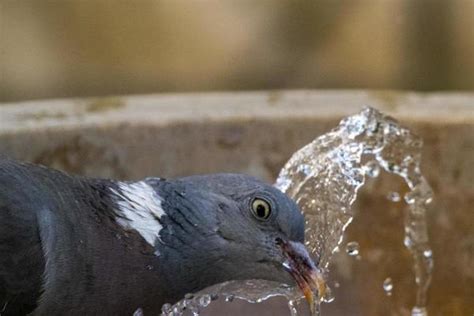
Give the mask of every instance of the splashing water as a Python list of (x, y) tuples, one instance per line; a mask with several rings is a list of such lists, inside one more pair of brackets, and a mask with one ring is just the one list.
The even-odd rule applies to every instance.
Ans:
[(430, 283), (433, 264), (432, 254), (428, 240), (426, 217), (426, 205), (432, 201), (432, 191), (420, 170), (422, 140), (406, 129), (402, 127), (393, 119), (371, 108), (366, 108), (359, 113), (343, 119), (337, 128), (315, 140), (295, 153), (281, 171), (276, 186), (296, 200), (306, 217), (306, 245), (313, 254), (320, 258), (321, 265), (327, 269), (332, 254), (342, 241), (343, 233), (352, 220), (354, 213), (351, 207), (355, 200), (359, 189), (365, 182), (365, 175), (378, 176), (374, 162), (386, 171), (401, 176), (407, 184), (410, 190), (404, 197), (408, 207), (405, 225), (405, 245), (411, 252), (414, 258), (415, 278), (417, 286), (416, 305), (411, 313), (418, 316), (422, 310), (426, 316), (426, 293)]
[(230, 281), (214, 285), (203, 290), (193, 295), (188, 293), (184, 299), (173, 305), (167, 304), (163, 305), (162, 312), (162, 316), (182, 316), (185, 310), (190, 310), (195, 315), (199, 315), (200, 310), (208, 306), (213, 301), (222, 298), (226, 302), (231, 302), (237, 299), (244, 300), (251, 303), (259, 303), (276, 296), (283, 296), (289, 300), (288, 306), (291, 314), (296, 316), (296, 304), (303, 296), (292, 287), (276, 282), (257, 280), (249, 280), (245, 281)]
[[(352, 206), (356, 199), (358, 190), (362, 187), (367, 177), (378, 177), (381, 168), (388, 172), (402, 177), (411, 190), (403, 197), (408, 206), (405, 224), (405, 235), (404, 244), (410, 251), (414, 259), (415, 280), (417, 285), (416, 305), (412, 310), (412, 316), (426, 316), (426, 293), (430, 283), (433, 265), (432, 252), (429, 245), (425, 215), (426, 205), (432, 201), (432, 191), (420, 170), (422, 141), (407, 129), (402, 127), (393, 119), (371, 108), (366, 108), (359, 113), (343, 119), (335, 129), (319, 137), (295, 153), (281, 171), (277, 179), (275, 186), (295, 200), (305, 215), (306, 225), (306, 245), (311, 253), (319, 259), (321, 268), (327, 269), (333, 252), (338, 251), (345, 230), (354, 217)], [(199, 315), (199, 309), (208, 305), (219, 296), (226, 298), (233, 297), (255, 303), (261, 302), (271, 297), (282, 296), (288, 300), (289, 311), (292, 316), (297, 316), (296, 303), (303, 298), (301, 293), (295, 288), (269, 281), (251, 280), (226, 282), (206, 289), (187, 299), (182, 300), (173, 306), (166, 304), (163, 308), (163, 315), (181, 316), (184, 309), (191, 310), (194, 315)], [(321, 301), (331, 302), (334, 298), (329, 294), (328, 297), (315, 300), (314, 315), (319, 315)], [(352, 253), (359, 252), (358, 243), (348, 243), (346, 250)], [(389, 282), (383, 288), (390, 287)], [(201, 304), (203, 297), (206, 304)]]

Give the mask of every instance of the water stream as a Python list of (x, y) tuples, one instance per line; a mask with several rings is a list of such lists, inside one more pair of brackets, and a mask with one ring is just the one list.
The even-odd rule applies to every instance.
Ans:
[[(305, 215), (306, 223), (306, 245), (311, 254), (319, 259), (321, 269), (328, 269), (332, 255), (338, 248), (342, 241), (344, 232), (352, 220), (355, 214), (352, 206), (356, 199), (358, 191), (364, 184), (367, 177), (378, 177), (381, 168), (388, 172), (402, 177), (410, 191), (403, 197), (407, 205), (406, 218), (404, 227), (405, 235), (404, 243), (413, 256), (416, 287), (416, 304), (412, 309), (412, 316), (426, 316), (426, 294), (430, 283), (433, 264), (432, 252), (429, 244), (426, 220), (426, 205), (432, 201), (432, 191), (420, 170), (422, 140), (407, 129), (399, 125), (397, 121), (372, 108), (365, 108), (359, 113), (343, 119), (335, 129), (319, 137), (295, 153), (280, 172), (276, 181), (275, 186), (295, 200)], [(220, 296), (231, 302), (235, 298), (255, 303), (277, 296), (284, 296), (288, 301), (289, 313), (293, 316), (297, 315), (296, 303), (303, 298), (299, 290), (272, 282), (252, 280), (243, 282), (236, 281), (219, 284), (187, 297), (173, 306), (166, 304), (163, 308), (163, 315), (182, 315), (184, 310), (190, 310), (193, 315), (199, 315), (200, 310), (210, 304), (212, 300)], [(314, 315), (320, 315), (320, 301), (332, 301), (333, 297), (328, 293), (325, 297), (315, 301)], [(358, 256), (358, 243), (348, 243), (346, 251), (349, 255)], [(392, 287), (391, 280), (386, 280), (382, 288), (390, 295)], [(402, 198), (392, 191), (388, 196), (393, 201), (398, 201)]]

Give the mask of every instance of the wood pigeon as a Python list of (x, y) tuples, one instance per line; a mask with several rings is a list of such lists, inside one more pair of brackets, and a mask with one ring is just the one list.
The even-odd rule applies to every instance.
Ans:
[(297, 283), (310, 301), (314, 292), (324, 290), (321, 273), (310, 258), (304, 246), (304, 220), (296, 204), (279, 190), (252, 177), (239, 174), (217, 174), (186, 177), (172, 180), (153, 178), (130, 182), (72, 176), (56, 170), (3, 158), (0, 162), (0, 315), (131, 315), (139, 308), (147, 315), (158, 315), (163, 304), (176, 302), (187, 293), (195, 292), (214, 284), (230, 280), (263, 279), (290, 284)]

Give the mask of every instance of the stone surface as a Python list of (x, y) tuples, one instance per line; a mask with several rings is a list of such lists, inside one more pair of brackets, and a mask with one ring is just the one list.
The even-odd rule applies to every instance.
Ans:
[[(275, 91), (269, 92), (191, 94), (172, 94), (68, 100), (58, 100), (0, 104), (0, 154), (50, 166), (83, 175), (132, 179), (153, 175), (169, 177), (212, 172), (245, 172), (272, 181), (294, 151), (335, 126), (340, 119), (369, 105), (391, 115), (420, 135), (425, 141), (423, 170), (433, 187), (436, 195), (428, 216), (435, 263), (433, 280), (429, 295), (429, 315), (470, 315), (474, 313), (474, 137), (474, 93), (458, 94), (421, 94), (390, 91)], [(357, 205), (358, 215), (349, 228), (344, 242), (357, 241), (360, 245), (360, 261), (341, 252), (336, 257), (330, 273), (331, 282), (340, 282), (340, 287), (335, 289), (336, 301), (323, 306), (324, 315), (407, 315), (414, 302), (414, 283), (410, 255), (403, 245), (403, 202), (393, 203), (385, 197), (390, 190), (402, 193), (407, 190), (397, 178), (384, 175), (365, 186)], [(273, 315), (278, 311), (287, 316), (285, 301), (275, 300), (269, 303), (255, 305), (240, 303), (214, 303), (206, 310), (205, 315), (241, 315), (246, 314)], [(394, 286), (392, 296), (386, 296), (381, 284), (388, 277), (392, 278)]]

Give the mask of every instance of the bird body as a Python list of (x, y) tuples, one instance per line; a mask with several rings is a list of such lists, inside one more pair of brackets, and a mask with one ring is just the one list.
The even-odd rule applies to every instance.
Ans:
[(252, 177), (235, 174), (221, 174), (196, 176), (171, 180), (152, 178), (130, 182), (72, 176), (56, 170), (6, 159), (0, 159), (0, 315), (131, 315), (140, 307), (146, 315), (159, 313), (164, 303), (177, 301), (187, 293), (197, 291), (216, 283), (237, 279), (265, 279), (289, 283), (295, 282), (282, 265), (285, 255), (275, 240), (302, 243), (304, 233), (304, 221), (295, 203), (276, 189)]
[[(28, 165), (22, 165), (9, 161), (2, 161), (0, 169), (0, 301), (6, 305), (3, 315), (19, 315), (33, 312), (38, 315), (121, 315), (131, 315), (138, 306), (149, 306), (158, 310), (163, 301), (156, 302), (158, 297), (163, 295), (160, 290), (160, 274), (152, 271), (147, 267), (156, 265), (157, 258), (136, 233), (124, 231), (115, 222), (116, 214), (108, 190), (115, 182), (95, 180), (91, 181), (72, 177), (54, 170)], [(153, 287), (153, 292), (145, 291)], [(147, 256), (147, 250), (153, 254)]]

